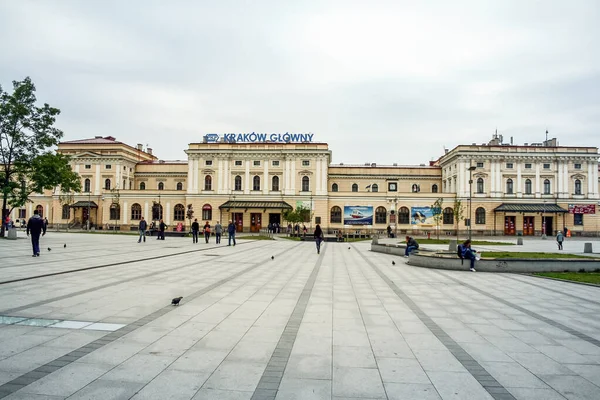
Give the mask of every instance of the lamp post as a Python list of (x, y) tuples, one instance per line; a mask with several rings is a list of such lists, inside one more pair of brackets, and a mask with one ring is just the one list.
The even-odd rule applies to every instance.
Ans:
[(233, 195), (233, 204), (232, 208), (233, 210), (231, 218), (234, 225), (237, 233), (237, 222), (235, 218), (235, 215), (236, 195)]
[(543, 201), (542, 218), (542, 233), (541, 238), (543, 239), (547, 239), (546, 230), (546, 222), (544, 214), (545, 214), (545, 210), (546, 200)]
[(87, 229), (89, 232), (90, 228), (90, 216), (91, 212), (90, 208), (91, 200), (91, 191), (88, 191), (88, 205), (87, 210), (88, 208), (88, 213), (86, 221)]
[(469, 173), (469, 202), (468, 206), (469, 210), (469, 218), (468, 233), (468, 237), (470, 241), (472, 238), (472, 185), (473, 181), (472, 176), (472, 171), (476, 169), (476, 167), (471, 165), (468, 169)]

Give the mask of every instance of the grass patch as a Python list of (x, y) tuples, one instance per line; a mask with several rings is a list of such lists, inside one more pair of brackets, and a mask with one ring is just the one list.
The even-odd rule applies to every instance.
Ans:
[(369, 241), (373, 239), (368, 238), (353, 238), (347, 237), (349, 238), (345, 238), (345, 242), (354, 242)]
[(296, 237), (284, 236), (280, 236), (278, 237), (284, 239), (288, 240), (297, 241), (301, 241), (301, 237)]
[(600, 272), (549, 272), (545, 273), (534, 273), (534, 275), (541, 276), (549, 277), (563, 280), (581, 282), (596, 284), (600, 284)]
[(538, 259), (593, 259), (598, 257), (590, 257), (581, 255), (577, 255), (564, 253), (552, 253), (530, 252), (491, 252), (483, 251), (482, 254), (483, 258), (515, 258)]
[(258, 235), (256, 236), (249, 235), (245, 236), (236, 236), (236, 239), (249, 240), (274, 240), (274, 239), (268, 236), (264, 236)]
[[(418, 239), (417, 237), (416, 241), (420, 244), (449, 244), (451, 239)], [(472, 240), (472, 245), (514, 245), (513, 243), (505, 242), (498, 242), (478, 240)], [(404, 240), (400, 243), (406, 243)], [(462, 241), (457, 242), (462, 244)]]

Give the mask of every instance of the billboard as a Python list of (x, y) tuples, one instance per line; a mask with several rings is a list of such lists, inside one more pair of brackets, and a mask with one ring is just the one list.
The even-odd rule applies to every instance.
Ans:
[(428, 206), (424, 207), (411, 207), (411, 225), (435, 225), (435, 222), (433, 218), (433, 208)]
[(373, 206), (344, 206), (344, 216), (343, 214), (344, 225), (373, 225)]
[(578, 205), (570, 204), (569, 203), (568, 208), (570, 214), (595, 214), (595, 204), (590, 204)]

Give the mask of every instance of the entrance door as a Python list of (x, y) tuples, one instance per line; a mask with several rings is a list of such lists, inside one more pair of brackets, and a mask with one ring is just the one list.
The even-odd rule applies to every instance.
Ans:
[(527, 236), (536, 234), (534, 232), (534, 217), (530, 216), (525, 216), (523, 220), (523, 235)]
[(272, 224), (278, 223), (276, 224), (281, 224), (281, 214), (277, 213), (270, 213), (269, 216), (269, 223)]
[(553, 217), (549, 217), (545, 216), (542, 220), (543, 221), (542, 228), (542, 232), (546, 234), (548, 236), (553, 236)]
[(507, 235), (515, 235), (516, 232), (515, 227), (515, 221), (516, 217), (514, 216), (505, 216), (505, 221), (504, 234)]
[(260, 213), (251, 213), (251, 224), (250, 231), (253, 232), (259, 232), (261, 228), (261, 224), (262, 214)]
[(86, 226), (89, 216), (88, 209), (89, 208), (86, 207), (82, 208), (82, 222), (83, 226)]
[(242, 232), (243, 232), (243, 213), (232, 213), (232, 219), (235, 224), (237, 233)]

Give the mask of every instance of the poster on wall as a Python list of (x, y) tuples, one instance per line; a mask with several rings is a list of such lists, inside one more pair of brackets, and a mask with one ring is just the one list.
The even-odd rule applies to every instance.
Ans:
[(296, 208), (303, 207), (301, 208), (307, 209), (314, 210), (314, 200), (312, 203), (310, 200), (306, 201), (301, 200), (297, 200), (296, 203)]
[(570, 214), (595, 214), (595, 204), (590, 204), (578, 205), (570, 204), (569, 203), (568, 208)]
[(344, 225), (373, 225), (373, 206), (344, 206)]
[(435, 225), (435, 222), (433, 218), (433, 209), (428, 206), (424, 207), (411, 207), (411, 225)]

